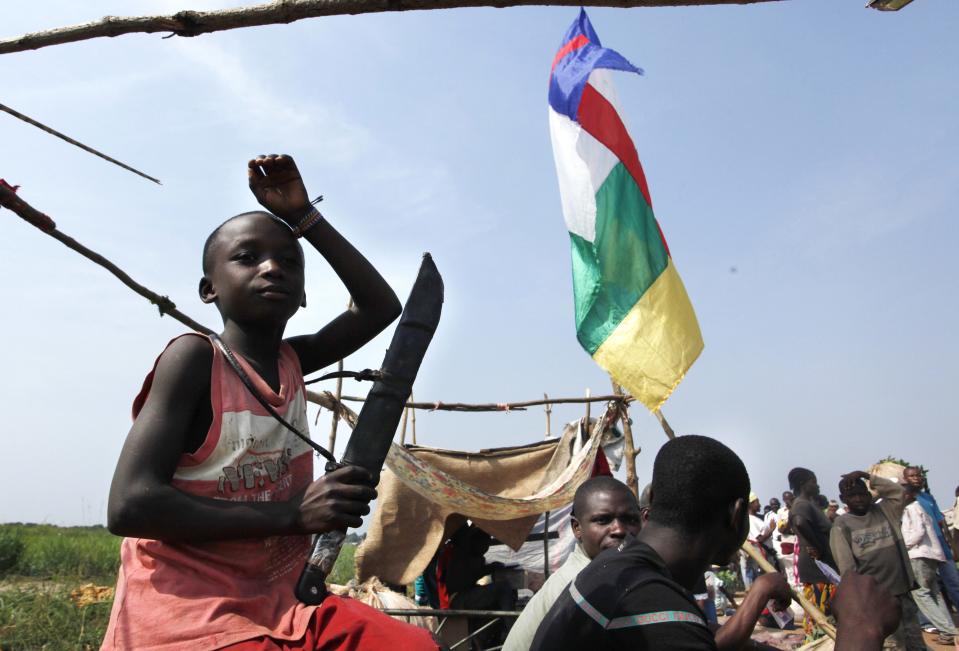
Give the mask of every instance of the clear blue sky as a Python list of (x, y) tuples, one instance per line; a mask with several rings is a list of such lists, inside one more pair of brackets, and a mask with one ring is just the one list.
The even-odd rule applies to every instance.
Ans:
[[(677, 432), (716, 435), (743, 456), (762, 500), (783, 491), (790, 466), (811, 466), (830, 497), (841, 473), (893, 454), (927, 465), (938, 500), (946, 507), (959, 480), (955, 396), (959, 381), (956, 194), (959, 187), (959, 39), (959, 4), (946, 0), (918, 0), (895, 15), (866, 10), (862, 0), (797, 0), (751, 6), (588, 11), (602, 40), (645, 69), (647, 76), (617, 75), (621, 103), (646, 171), (656, 211), (700, 319), (707, 348), (664, 410)], [(573, 327), (568, 238), (562, 218), (547, 127), (546, 81), (552, 57), (577, 8), (461, 9), (330, 18), (181, 39), (137, 34), (0, 56), (0, 101), (163, 179), (160, 188), (0, 113), (1, 177), (23, 185), (22, 195), (72, 234), (211, 327), (219, 324), (216, 312), (196, 298), (201, 242), (222, 218), (256, 206), (245, 184), (245, 161), (256, 153), (292, 153), (330, 220), (359, 246), (405, 298), (423, 251), (431, 251), (447, 282), (444, 318), (414, 390), (418, 400), (497, 402), (608, 391), (608, 380), (576, 343)], [(129, 423), (129, 405), (157, 353), (183, 328), (94, 266), (5, 211), (0, 213), (2, 332), (0, 397), (7, 494), (0, 502), (0, 521), (104, 522), (107, 488)], [(418, 414), (419, 443), (466, 450), (531, 442), (544, 435), (543, 412), (477, 415)], [(129, 2), (28, 2), (5, 14), (0, 37), (131, 12)], [(292, 319), (290, 334), (316, 329), (344, 307), (348, 295), (317, 254), (308, 258), (308, 309)], [(641, 482), (648, 481), (653, 455), (665, 438), (652, 416), (634, 409)], [(355, 368), (378, 365), (388, 339), (382, 336), (347, 362)], [(179, 2), (136, 3), (138, 13), (170, 13), (187, 6)], [(583, 413), (579, 407), (555, 409), (554, 427)], [(325, 441), (329, 413), (314, 430)], [(347, 381), (350, 394), (366, 388)], [(194, 2), (192, 8), (229, 5)]]

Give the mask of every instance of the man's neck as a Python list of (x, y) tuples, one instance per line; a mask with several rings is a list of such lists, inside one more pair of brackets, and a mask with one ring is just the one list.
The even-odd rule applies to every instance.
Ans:
[(664, 562), (674, 580), (688, 590), (692, 590), (712, 561), (715, 545), (713, 531), (709, 535), (699, 534), (692, 536), (651, 521), (645, 524), (637, 536), (638, 540), (650, 546)]

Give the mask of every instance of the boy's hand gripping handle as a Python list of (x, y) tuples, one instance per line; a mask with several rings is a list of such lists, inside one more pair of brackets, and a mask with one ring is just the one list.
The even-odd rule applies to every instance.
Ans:
[[(328, 463), (326, 468), (328, 472), (347, 465), (359, 465), (370, 472), (376, 485), (422, 360), (440, 319), (443, 300), (443, 281), (428, 252), (424, 257), (416, 280), (411, 291), (381, 367), (381, 377), (374, 383), (358, 416), (356, 425), (349, 439), (341, 464)], [(295, 594), (300, 601), (309, 605), (318, 605), (326, 596), (325, 580), (332, 570), (346, 535), (346, 530), (337, 530), (317, 535), (312, 552), (296, 585)]]

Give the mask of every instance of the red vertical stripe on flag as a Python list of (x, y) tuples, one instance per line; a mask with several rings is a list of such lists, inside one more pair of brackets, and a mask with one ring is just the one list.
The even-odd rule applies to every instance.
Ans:
[(586, 131), (609, 149), (625, 166), (639, 187), (648, 205), (652, 210), (652, 204), (645, 176), (634, 144), (626, 128), (612, 104), (588, 82), (584, 88), (578, 111), (577, 120)]

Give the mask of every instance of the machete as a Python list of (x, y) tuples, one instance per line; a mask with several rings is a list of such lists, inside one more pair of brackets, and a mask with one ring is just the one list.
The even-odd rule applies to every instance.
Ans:
[[(374, 486), (378, 483), (379, 477), (417, 373), (440, 319), (444, 292), (442, 279), (429, 253), (423, 255), (423, 260), (380, 370), (359, 414), (341, 462), (326, 464), (326, 472), (348, 465), (358, 465), (373, 474)], [(311, 554), (298, 580), (295, 590), (296, 597), (307, 605), (319, 605), (327, 595), (325, 580), (332, 570), (346, 535), (345, 529), (320, 534), (316, 537)]]

